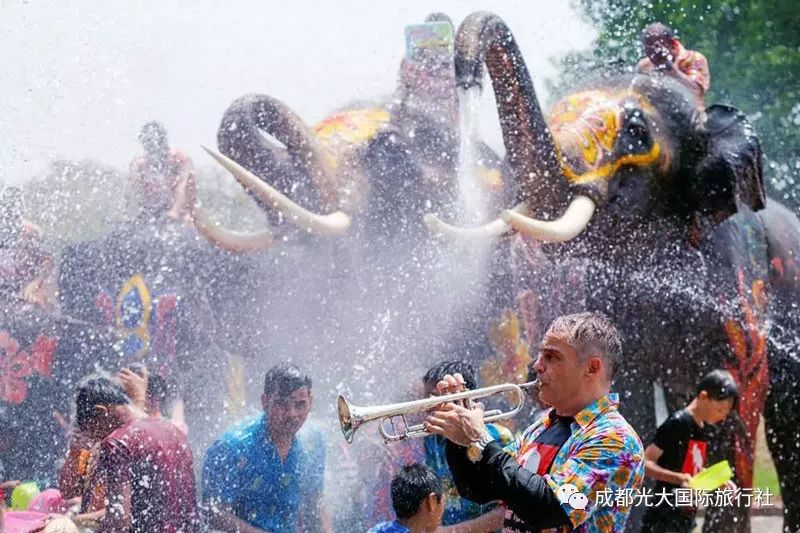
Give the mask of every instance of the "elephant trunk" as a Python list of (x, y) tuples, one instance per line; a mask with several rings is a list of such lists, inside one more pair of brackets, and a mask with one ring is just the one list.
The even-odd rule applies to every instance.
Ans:
[(563, 242), (573, 239), (585, 229), (594, 214), (595, 206), (592, 200), (585, 196), (575, 196), (561, 217), (555, 220), (540, 220), (530, 216), (552, 218), (566, 207), (569, 194), (567, 183), (560, 164), (559, 153), (536, 96), (531, 78), (512, 33), (498, 16), (485, 12), (476, 12), (467, 17), (457, 32), (455, 46), (456, 83), (462, 89), (482, 88), (485, 65), (491, 79), (509, 165), (518, 185), (520, 203), (512, 209), (504, 211), (500, 218), (479, 228), (464, 229), (446, 224), (430, 213), (425, 220), (432, 231), (452, 240), (495, 238), (504, 235), (512, 228), (534, 239), (549, 242)]
[(534, 90), (533, 83), (517, 44), (510, 30), (498, 16), (485, 12), (478, 12), (467, 17), (458, 30), (455, 46), (455, 63), (457, 84), (464, 89), (482, 86), (485, 64), (493, 86), (502, 133), (508, 161), (519, 187), (521, 197), (537, 214), (553, 215), (555, 210), (563, 206), (568, 193), (559, 162), (557, 151)]
[[(289, 222), (312, 233), (332, 235), (344, 232), (349, 226), (349, 217), (339, 211), (339, 192), (330, 159), (311, 131), (296, 114), (280, 101), (266, 95), (248, 95), (234, 101), (224, 115), (218, 131), (218, 144), (222, 154), (207, 150), (223, 166), (267, 209), (276, 209)], [(270, 135), (284, 146), (279, 146), (266, 138), (262, 131)], [(290, 195), (307, 205), (309, 210), (290, 198)], [(318, 210), (328, 214), (317, 214), (309, 209)]]

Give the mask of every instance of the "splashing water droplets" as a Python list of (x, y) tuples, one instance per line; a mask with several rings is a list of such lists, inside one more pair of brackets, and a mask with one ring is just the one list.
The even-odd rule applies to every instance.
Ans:
[(473, 87), (465, 90), (459, 89), (460, 112), (459, 116), (460, 138), (458, 168), (459, 208), (462, 223), (471, 225), (483, 222), (487, 216), (487, 210), (486, 195), (482, 193), (475, 170), (477, 157), (475, 148), (478, 137), (478, 116), (481, 93), (479, 87)]

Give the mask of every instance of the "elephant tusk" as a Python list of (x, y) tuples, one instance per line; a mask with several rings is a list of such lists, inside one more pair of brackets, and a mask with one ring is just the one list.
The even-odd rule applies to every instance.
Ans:
[(204, 150), (233, 175), (242, 186), (253, 193), (280, 212), (293, 224), (316, 235), (327, 236), (337, 236), (345, 234), (351, 225), (351, 219), (345, 212), (338, 211), (325, 215), (320, 215), (307, 210), (299, 205), (236, 162), (215, 150), (202, 146)]
[[(464, 243), (488, 241), (496, 240), (511, 231), (512, 227), (503, 220), (499, 218), (481, 226), (468, 228), (460, 227), (446, 223), (434, 214), (428, 212), (423, 218), (426, 225), (432, 233), (449, 241)], [(523, 213), (527, 211), (527, 207), (524, 202), (512, 208), (509, 212), (518, 213)]]
[(551, 221), (543, 221), (531, 218), (511, 210), (504, 211), (501, 215), (502, 220), (510, 225), (520, 233), (531, 238), (539, 241), (556, 243), (561, 242), (566, 242), (573, 239), (587, 227), (595, 211), (595, 203), (587, 196), (579, 195), (574, 198), (565, 212), (559, 219)]
[(193, 222), (196, 229), (201, 235), (214, 245), (225, 250), (237, 253), (244, 253), (264, 251), (270, 249), (277, 241), (269, 230), (249, 233), (232, 231), (212, 222), (202, 210), (194, 208)]

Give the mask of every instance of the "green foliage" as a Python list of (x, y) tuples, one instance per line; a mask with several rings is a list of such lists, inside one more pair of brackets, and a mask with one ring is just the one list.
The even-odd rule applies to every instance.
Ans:
[(754, 123), (765, 151), (768, 186), (772, 195), (785, 201), (797, 209), (800, 205), (800, 192), (794, 184), (800, 185), (800, 30), (800, 4), (779, 0), (649, 0), (575, 0), (583, 13), (600, 32), (592, 51), (585, 54), (573, 54), (562, 59), (564, 78), (569, 83), (578, 72), (585, 72), (587, 68), (621, 58), (632, 67), (641, 55), (640, 34), (648, 23), (658, 21), (670, 25), (687, 48), (700, 51), (707, 57), (711, 71), (711, 88), (707, 98), (708, 103), (729, 103), (743, 110)]

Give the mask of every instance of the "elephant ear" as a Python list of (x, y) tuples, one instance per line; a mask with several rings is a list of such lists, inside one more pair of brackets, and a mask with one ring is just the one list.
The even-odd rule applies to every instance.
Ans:
[(697, 168), (695, 187), (699, 210), (702, 215), (710, 216), (716, 220), (721, 220), (737, 212), (740, 207), (744, 205), (755, 211), (764, 208), (766, 197), (763, 182), (762, 153), (759, 141), (753, 130), (752, 126), (741, 111), (733, 107), (725, 105), (713, 105), (706, 110), (707, 118), (705, 126), (708, 134), (708, 152), (701, 160)]

